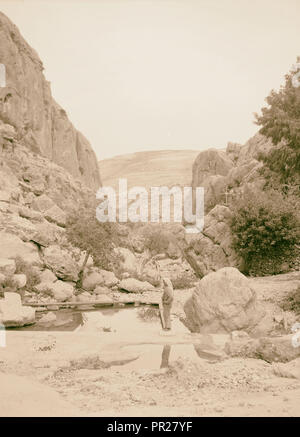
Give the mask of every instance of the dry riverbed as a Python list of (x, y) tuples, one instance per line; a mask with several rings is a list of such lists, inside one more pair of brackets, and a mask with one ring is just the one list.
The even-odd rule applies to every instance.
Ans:
[[(211, 344), (211, 337), (188, 333), (180, 330), (169, 336), (164, 336), (157, 325), (147, 333), (136, 333), (133, 339), (126, 334), (112, 332), (98, 333), (86, 331), (80, 332), (31, 332), (9, 331), (7, 337), (7, 348), (0, 348), (0, 414), (4, 416), (61, 416), (86, 416), (90, 415), (103, 416), (236, 416), (300, 416), (300, 379), (277, 377), (274, 372), (274, 366), (261, 360), (233, 358), (228, 359), (222, 355), (222, 346), (226, 340), (226, 336), (214, 336)], [(190, 353), (194, 343), (202, 349), (218, 358), (204, 359)], [(163, 347), (170, 347), (169, 367), (161, 368)], [(155, 360), (147, 361), (147, 351), (156, 356)]]

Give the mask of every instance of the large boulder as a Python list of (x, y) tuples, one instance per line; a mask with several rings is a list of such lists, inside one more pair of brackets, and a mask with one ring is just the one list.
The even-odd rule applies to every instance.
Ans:
[(11, 275), (15, 273), (16, 267), (15, 261), (11, 259), (1, 258), (0, 259), (0, 273), (4, 274), (5, 275)]
[(127, 278), (129, 279), (124, 279), (120, 281), (119, 288), (128, 292), (135, 293), (142, 293), (148, 291), (155, 291), (155, 289), (153, 285), (146, 281), (140, 281), (134, 278)]
[(65, 212), (60, 208), (56, 205), (55, 205), (46, 211), (44, 216), (48, 221), (56, 224), (59, 226), (64, 227), (66, 226), (67, 216)]
[(31, 264), (40, 263), (40, 258), (37, 249), (34, 244), (27, 242), (23, 242), (18, 236), (14, 235), (1, 231), (0, 234), (0, 258), (6, 258), (13, 259), (17, 257), (21, 257), (25, 261)]
[(62, 238), (63, 229), (45, 220), (43, 223), (39, 223), (35, 225), (35, 233), (31, 236), (31, 240), (40, 246), (45, 247), (47, 247), (51, 245), (54, 245), (60, 242)]
[(35, 323), (35, 310), (30, 307), (22, 306), (20, 294), (16, 293), (4, 293), (4, 299), (0, 299), (0, 323), (7, 327), (20, 327), (31, 324)]
[(100, 272), (96, 271), (93, 271), (84, 276), (82, 284), (82, 288), (85, 290), (91, 291), (95, 289), (98, 286), (103, 284), (103, 278)]
[(42, 271), (40, 275), (40, 282), (50, 282), (50, 283), (58, 281), (56, 276), (51, 270), (47, 269), (46, 269)]
[(101, 285), (105, 286), (106, 287), (112, 287), (118, 284), (119, 281), (113, 272), (101, 269), (100, 272), (100, 273), (102, 276), (102, 281)]
[(51, 245), (45, 249), (43, 254), (44, 262), (45, 266), (54, 272), (56, 276), (60, 279), (67, 281), (76, 281), (78, 278), (78, 267), (76, 263), (68, 251), (63, 249), (56, 245)]
[(210, 176), (217, 175), (226, 176), (233, 166), (234, 165), (230, 158), (226, 154), (225, 152), (215, 149), (209, 149), (202, 152), (200, 152), (193, 164), (193, 173), (192, 183), (193, 187), (202, 186), (204, 181)]
[(42, 195), (35, 198), (34, 199), (31, 205), (35, 210), (40, 212), (44, 214), (45, 212), (55, 206), (55, 205), (54, 201), (45, 194)]
[(187, 261), (181, 258), (174, 260), (168, 258), (163, 260), (159, 261), (160, 268), (160, 272), (162, 277), (166, 277), (170, 279), (172, 283), (174, 288), (188, 288), (192, 287), (197, 279), (195, 276), (194, 272), (190, 266)]
[(243, 330), (247, 332), (251, 331), (258, 323), (264, 314), (258, 307), (256, 299), (256, 294), (251, 287), (248, 279), (235, 268), (229, 267), (225, 267), (202, 278), (197, 285), (191, 297), (187, 301), (184, 307), (187, 325), (192, 332), (210, 333), (229, 332), (236, 330)]
[(42, 222), (43, 220), (43, 216), (41, 213), (30, 208), (25, 206), (20, 206), (18, 209), (18, 210), (20, 217), (27, 219), (34, 222)]
[(119, 256), (119, 268), (121, 272), (127, 272), (131, 274), (131, 275), (135, 275), (138, 271), (138, 262), (136, 256), (129, 249), (121, 247), (119, 247), (115, 249), (117, 256)]
[(204, 191), (204, 205), (205, 213), (207, 213), (214, 207), (218, 204), (226, 202), (227, 180), (226, 176), (218, 175), (213, 175), (206, 177), (202, 184)]
[(202, 277), (211, 272), (216, 271), (224, 267), (235, 267), (242, 268), (242, 260), (236, 253), (232, 246), (233, 240), (230, 226), (230, 222), (232, 217), (232, 213), (229, 208), (223, 205), (216, 205), (205, 217), (203, 231), (192, 238), (186, 251), (187, 255), (192, 259), (195, 268), (199, 276)]
[(88, 274), (84, 276), (83, 282), (82, 284), (82, 288), (86, 290), (91, 291), (95, 289), (98, 286), (112, 287), (118, 283), (118, 280), (114, 274), (114, 273), (109, 271), (96, 269), (92, 269)]
[(8, 232), (17, 236), (24, 242), (29, 242), (33, 240), (33, 237), (36, 232), (36, 225), (29, 220), (21, 217), (16, 214), (9, 214), (1, 220), (1, 224), (4, 229)]
[(74, 288), (73, 284), (59, 280), (55, 282), (44, 282), (39, 284), (35, 286), (35, 290), (40, 293), (46, 294), (52, 297), (56, 300), (60, 302), (63, 302), (72, 298), (74, 294)]
[(25, 287), (25, 286), (27, 282), (27, 278), (25, 274), (15, 274), (14, 276), (13, 274), (13, 279), (16, 284), (18, 289)]

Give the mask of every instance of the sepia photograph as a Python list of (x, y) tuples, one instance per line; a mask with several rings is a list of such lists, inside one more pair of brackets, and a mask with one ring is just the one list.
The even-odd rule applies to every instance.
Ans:
[(136, 435), (166, 431), (186, 433), (195, 430), (197, 418), (300, 418), (300, 0), (0, 0), (0, 420), (7, 418), (95, 418), (106, 421), (100, 432), (124, 432)]

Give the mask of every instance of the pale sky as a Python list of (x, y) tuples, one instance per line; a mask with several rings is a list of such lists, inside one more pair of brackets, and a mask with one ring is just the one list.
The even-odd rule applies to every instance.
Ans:
[(288, 71), (300, 53), (300, 0), (63, 0), (0, 0), (0, 8), (19, 28), (23, 36), (38, 53), (44, 64), (46, 77), (51, 83), (53, 96), (67, 112), (72, 122), (89, 140), (100, 159), (120, 154), (148, 150), (177, 149), (195, 149), (200, 151), (209, 147), (224, 148), (228, 141), (244, 143), (259, 129), (253, 122), (253, 113), (259, 111), (272, 88), (278, 89)]

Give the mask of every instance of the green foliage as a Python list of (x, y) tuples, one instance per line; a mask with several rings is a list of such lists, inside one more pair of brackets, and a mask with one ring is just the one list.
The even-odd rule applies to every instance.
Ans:
[(263, 159), (268, 168), (272, 171), (279, 174), (282, 183), (290, 183), (299, 184), (300, 178), (300, 87), (295, 87), (292, 80), (296, 72), (291, 72), (285, 76), (285, 83), (277, 93), (274, 89), (266, 99), (268, 107), (262, 108), (262, 115), (255, 114), (257, 124), (261, 126), (260, 133), (272, 139), (274, 146), (270, 153), (264, 156)]
[(74, 246), (91, 255), (93, 258), (95, 265), (105, 269), (109, 269), (112, 268), (115, 261), (114, 248), (117, 243), (118, 238), (115, 224), (109, 222), (101, 223), (97, 220), (94, 209), (82, 208), (69, 215), (67, 220), (66, 231), (66, 236), (69, 242)]
[(296, 244), (300, 238), (300, 223), (299, 212), (295, 209), (294, 204), (280, 193), (272, 190), (272, 191), (254, 193), (249, 191), (245, 192), (244, 196), (232, 206), (233, 212), (233, 216), (231, 224), (231, 228), (234, 239), (233, 245), (238, 254), (242, 256), (245, 265), (244, 272), (251, 274), (268, 274), (279, 273), (283, 262), (290, 262), (294, 257), (296, 250)]
[(300, 285), (296, 290), (289, 293), (283, 300), (281, 304), (282, 309), (286, 311), (292, 311), (296, 313), (296, 314), (300, 314)]
[(174, 289), (187, 289), (193, 287), (195, 282), (195, 277), (194, 277), (188, 272), (185, 273), (175, 278), (172, 278), (171, 281)]
[(170, 236), (165, 230), (160, 227), (154, 227), (148, 229), (146, 234), (145, 237), (145, 248), (149, 250), (152, 254), (155, 254), (166, 253), (170, 243)]

